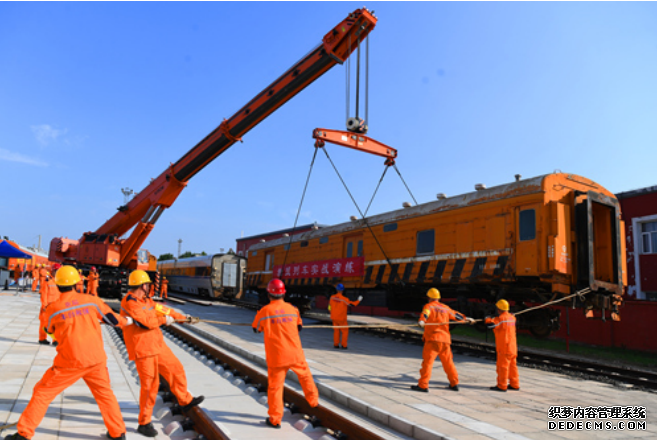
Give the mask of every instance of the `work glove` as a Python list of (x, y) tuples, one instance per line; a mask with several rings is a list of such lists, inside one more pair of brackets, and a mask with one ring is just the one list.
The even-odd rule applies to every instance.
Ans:
[(425, 322), (423, 321), (418, 321), (418, 325), (423, 328), (425, 327)]
[(299, 332), (302, 331), (303, 328), (302, 325), (297, 325), (297, 327)]
[(168, 326), (174, 323), (175, 321), (175, 317), (174, 319), (171, 315), (167, 315), (166, 317), (166, 321), (165, 325)]
[(253, 327), (252, 328), (252, 329), (254, 333), (258, 333), (257, 328)]
[(359, 301), (359, 302), (363, 300), (363, 296), (361, 296), (363, 295), (359, 296), (357, 300)]
[(467, 317), (466, 319), (466, 323), (467, 322), (472, 325), (473, 324), (475, 323), (475, 319), (471, 318), (472, 317)]
[(126, 320), (126, 325), (131, 325), (135, 322), (134, 321), (132, 317), (127, 317), (125, 318)]
[(187, 322), (191, 324), (196, 324), (200, 322), (200, 318), (198, 317), (194, 317), (190, 315), (187, 315)]

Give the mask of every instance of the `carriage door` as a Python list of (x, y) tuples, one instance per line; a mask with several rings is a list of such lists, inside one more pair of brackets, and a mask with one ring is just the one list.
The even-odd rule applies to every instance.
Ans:
[(363, 257), (363, 241), (362, 234), (349, 236), (344, 238), (344, 243), (343, 256), (346, 258), (359, 257)]
[(540, 208), (540, 204), (533, 204), (516, 208), (516, 247), (515, 252), (516, 276), (535, 276), (538, 272), (538, 231)]

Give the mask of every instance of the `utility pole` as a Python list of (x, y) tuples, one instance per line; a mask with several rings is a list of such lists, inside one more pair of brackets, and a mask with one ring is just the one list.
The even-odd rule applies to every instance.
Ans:
[(180, 258), (181, 250), (182, 239), (179, 239), (178, 242), (178, 258)]
[(121, 188), (121, 192), (123, 193), (124, 197), (124, 206), (125, 204), (126, 206), (130, 199), (130, 197), (134, 192), (133, 190), (127, 187), (123, 188)]

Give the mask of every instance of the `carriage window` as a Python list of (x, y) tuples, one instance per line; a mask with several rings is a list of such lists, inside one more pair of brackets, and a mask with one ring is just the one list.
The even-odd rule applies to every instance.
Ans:
[(520, 211), (519, 218), (519, 235), (520, 241), (532, 240), (536, 238), (536, 215), (534, 209), (527, 209), (529, 210)]
[(308, 245), (308, 241), (301, 241), (300, 246), (301, 247), (307, 247)]
[(357, 246), (357, 256), (359, 257), (363, 256), (363, 241), (361, 240), (359, 240)]
[(435, 236), (435, 230), (431, 229), (432, 230), (418, 231), (417, 235), (416, 254), (418, 255), (427, 254), (431, 254), (434, 252)]
[(383, 232), (391, 232), (397, 230), (397, 223), (391, 223), (383, 226)]
[(284, 245), (284, 250), (286, 250), (286, 251), (290, 249), (290, 245), (289, 243)]
[(210, 268), (200, 267), (196, 267), (195, 270), (195, 276), (206, 276), (207, 269), (209, 269)]
[(349, 242), (347, 243), (346, 258), (351, 258), (353, 255), (353, 242)]
[(257, 255), (257, 251), (252, 251), (251, 254), (252, 257)]
[(329, 237), (327, 235), (326, 237), (322, 237), (319, 239), (319, 243), (322, 244), (324, 244), (328, 242), (329, 241)]

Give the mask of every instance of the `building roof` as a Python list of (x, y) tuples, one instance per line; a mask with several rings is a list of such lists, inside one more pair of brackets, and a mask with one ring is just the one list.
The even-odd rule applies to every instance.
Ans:
[(654, 186), (646, 187), (638, 189), (621, 192), (616, 194), (617, 199), (621, 200), (624, 199), (635, 197), (652, 193), (657, 192), (657, 185)]

